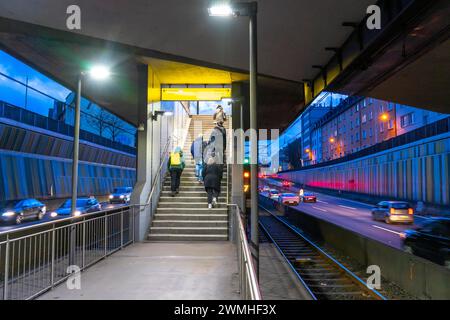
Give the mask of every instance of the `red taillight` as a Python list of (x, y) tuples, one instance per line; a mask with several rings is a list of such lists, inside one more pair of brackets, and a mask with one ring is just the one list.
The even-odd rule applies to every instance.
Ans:
[(409, 215), (413, 215), (414, 212), (412, 208), (408, 208), (408, 213)]

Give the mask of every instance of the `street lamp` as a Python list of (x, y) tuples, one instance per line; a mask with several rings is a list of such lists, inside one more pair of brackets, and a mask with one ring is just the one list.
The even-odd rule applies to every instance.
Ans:
[(334, 143), (335, 142), (335, 138), (331, 137), (329, 140), (330, 143)]
[(232, 16), (236, 17), (241, 16), (249, 16), (250, 70), (250, 131), (255, 133), (251, 135), (256, 139), (250, 145), (250, 159), (254, 160), (250, 165), (251, 179), (251, 190), (250, 194), (251, 198), (251, 233), (252, 251), (255, 261), (256, 271), (259, 275), (259, 246), (258, 217), (258, 138), (257, 115), (257, 7), (257, 2), (243, 2), (231, 3), (231, 1), (222, 0), (218, 1), (210, 1), (211, 4), (208, 10), (210, 16), (228, 17)]
[(78, 79), (76, 95), (76, 100), (74, 122), (74, 129), (73, 152), (72, 179), (72, 190), (71, 211), (71, 215), (76, 217), (76, 202), (77, 198), (78, 178), (79, 147), (80, 123), (80, 118), (81, 110), (80, 112), (81, 98), (82, 82), (85, 76), (88, 75), (92, 78), (96, 80), (104, 80), (108, 78), (111, 74), (110, 70), (105, 66), (101, 65), (97, 65), (90, 68), (89, 70), (80, 72), (78, 76)]

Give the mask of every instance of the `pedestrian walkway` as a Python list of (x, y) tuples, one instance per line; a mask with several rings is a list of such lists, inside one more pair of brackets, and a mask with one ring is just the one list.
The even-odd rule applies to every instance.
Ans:
[(39, 298), (43, 300), (123, 300), (127, 299), (140, 300), (217, 300), (231, 300), (240, 299), (239, 290), (236, 249), (232, 242), (220, 241), (214, 242), (146, 242), (133, 245), (96, 264), (81, 274), (81, 290), (69, 290), (65, 282)]

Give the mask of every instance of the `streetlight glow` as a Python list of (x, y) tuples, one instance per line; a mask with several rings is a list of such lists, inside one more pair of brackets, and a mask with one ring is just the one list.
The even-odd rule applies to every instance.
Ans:
[(233, 10), (231, 6), (227, 4), (220, 4), (218, 5), (214, 5), (208, 8), (208, 11), (210, 16), (227, 17), (231, 16), (234, 14)]
[(336, 140), (332, 137), (329, 139), (330, 143), (334, 143), (335, 141)]
[(110, 69), (105, 66), (99, 65), (97, 66), (93, 66), (88, 72), (91, 77), (97, 80), (102, 80), (106, 79), (110, 77), (111, 73)]
[(383, 113), (380, 118), (382, 121), (386, 121), (389, 120), (389, 115), (387, 113)]

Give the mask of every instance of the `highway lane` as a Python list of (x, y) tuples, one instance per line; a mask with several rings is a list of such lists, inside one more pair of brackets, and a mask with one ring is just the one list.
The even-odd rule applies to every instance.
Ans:
[[(372, 220), (371, 211), (372, 205), (360, 202), (332, 196), (320, 193), (314, 192), (317, 197), (318, 203), (301, 203), (297, 206), (293, 207), (303, 212), (338, 225), (372, 239), (376, 240), (393, 247), (401, 249), (401, 242), (400, 233), (407, 229), (410, 229), (420, 224), (426, 218), (415, 217), (415, 225), (393, 224), (387, 224), (383, 222)], [(282, 188), (279, 181), (271, 179), (265, 179), (261, 181), (264, 185), (264, 180), (267, 180), (266, 184), (274, 186), (281, 192), (290, 192), (298, 193), (299, 188), (295, 187), (286, 188)], [(310, 190), (305, 189), (305, 193)], [(267, 208), (272, 210), (275, 208)]]
[[(0, 232), (11, 231), (9, 230), (14, 230), (26, 227), (43, 223), (51, 221), (55, 221), (59, 219), (68, 218), (65, 216), (58, 217), (52, 219), (50, 216), (50, 212), (51, 212), (57, 208), (53, 208), (52, 210), (48, 210), (46, 214), (42, 220), (36, 220), (26, 221), (18, 225), (12, 224), (0, 224)], [(101, 202), (103, 210), (104, 209), (111, 209), (118, 208), (122, 206), (124, 206), (124, 204), (111, 204), (108, 202)]]

